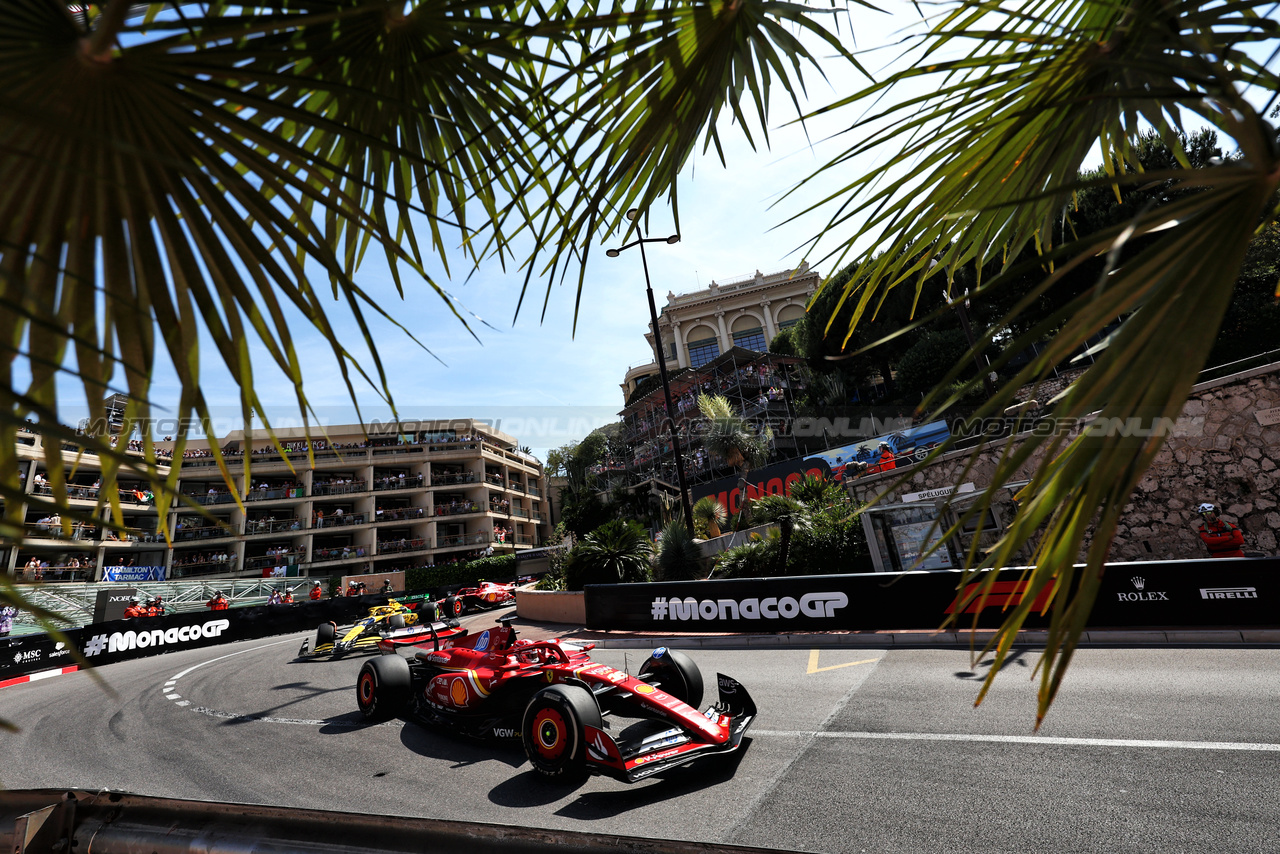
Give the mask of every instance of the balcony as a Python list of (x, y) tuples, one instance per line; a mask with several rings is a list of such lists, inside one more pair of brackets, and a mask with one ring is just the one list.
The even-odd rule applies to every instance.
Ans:
[(365, 514), (349, 514), (345, 513), (341, 515), (333, 515), (326, 517), (320, 517), (318, 516), (313, 527), (318, 529), (323, 528), (331, 528), (355, 525), (362, 525), (366, 523), (366, 518)]
[(437, 505), (434, 509), (435, 516), (449, 516), (480, 512), (480, 506), (474, 502), (469, 501), (455, 504), (445, 504)]
[(521, 507), (513, 507), (511, 510), (511, 514), (517, 517), (527, 519), (531, 517), (529, 511)]
[(18, 567), (15, 571), (15, 581), (34, 583), (69, 582), (86, 582), (93, 581), (96, 574), (96, 568), (92, 566), (55, 565), (43, 566), (37, 567)]
[(172, 577), (186, 577), (230, 573), (234, 572), (237, 568), (235, 558), (219, 558), (199, 556), (194, 556), (184, 561), (174, 560), (171, 573)]
[(505, 482), (503, 476), (486, 473), (484, 478), (487, 483), (501, 487), (505, 487)]
[(419, 475), (375, 478), (373, 482), (373, 490), (378, 491), (417, 488), (423, 487), (425, 479), (423, 475)]
[(536, 497), (541, 497), (541, 492), (536, 486), (530, 485), (524, 491), (531, 496)]
[(298, 547), (271, 554), (245, 558), (245, 569), (258, 569), (300, 563), (305, 558), (305, 548)]
[(312, 548), (311, 563), (356, 559), (367, 557), (367, 549), (363, 546), (339, 546), (341, 547), (318, 548)]
[(533, 535), (525, 534), (515, 534), (515, 543), (518, 545), (527, 545), (531, 546), (535, 544), (535, 539)]
[(97, 527), (83, 522), (72, 522), (70, 533), (64, 531), (61, 521), (57, 517), (53, 517), (33, 523), (28, 523), (23, 525), (27, 538), (38, 539), (47, 539), (73, 541), (91, 541), (96, 537)]
[(385, 510), (379, 510), (375, 512), (374, 523), (414, 520), (425, 518), (426, 512), (423, 508), (393, 508)]
[(306, 497), (305, 489), (300, 486), (282, 486), (269, 486), (265, 489), (258, 487), (248, 490), (243, 500), (249, 502)]
[(335, 482), (313, 483), (311, 492), (312, 496), (362, 493), (367, 491), (365, 480), (343, 481)]
[(216, 525), (212, 524), (195, 526), (184, 523), (175, 528), (172, 538), (174, 542), (181, 542), (204, 539), (214, 539), (235, 536), (239, 534), (239, 527), (230, 525)]
[(442, 486), (477, 483), (478, 479), (477, 475), (473, 472), (464, 472), (462, 473), (451, 473), (447, 474), (433, 475), (430, 482), (431, 486)]
[(469, 534), (451, 535), (438, 536), (436, 542), (436, 548), (446, 548), (472, 545), (487, 544), (490, 540), (490, 535), (487, 531)]
[[(68, 483), (66, 489), (68, 498), (73, 499), (96, 501), (99, 495), (99, 487), (95, 486), (72, 484)], [(51, 496), (53, 492), (53, 488), (47, 481), (37, 480), (31, 490), (32, 494)]]
[(401, 538), (392, 540), (378, 540), (378, 554), (386, 554), (426, 551), (432, 548), (430, 540), (423, 538)]
[(287, 531), (301, 531), (303, 527), (302, 520), (295, 517), (284, 519), (269, 519), (247, 520), (245, 528), (245, 534), (250, 535), (270, 533), (277, 533)]

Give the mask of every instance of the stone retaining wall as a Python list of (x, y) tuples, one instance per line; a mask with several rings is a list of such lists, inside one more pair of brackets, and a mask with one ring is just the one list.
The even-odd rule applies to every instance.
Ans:
[[(1182, 429), (1169, 439), (1138, 486), (1118, 526), (1110, 554), (1112, 561), (1198, 558), (1207, 554), (1195, 530), (1200, 520), (1194, 508), (1203, 501), (1219, 504), (1224, 517), (1243, 528), (1246, 549), (1276, 554), (1280, 532), (1280, 363), (1196, 386), (1183, 411)], [(891, 491), (884, 501), (892, 504), (904, 493), (948, 487), (971, 481), (980, 490), (987, 486), (1007, 439), (986, 448), (967, 473), (970, 451), (956, 451), (913, 473), (908, 483)], [(881, 493), (900, 475), (901, 471), (856, 480), (850, 488), (863, 501)], [(1037, 455), (1018, 473), (1017, 479), (1027, 480), (1038, 459)]]

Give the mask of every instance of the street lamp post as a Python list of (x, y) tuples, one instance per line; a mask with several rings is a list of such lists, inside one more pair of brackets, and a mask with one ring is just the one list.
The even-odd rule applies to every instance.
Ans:
[[(657, 242), (672, 244), (679, 242), (680, 238), (678, 234), (665, 238), (644, 238), (637, 223), (637, 233), (641, 235), (634, 241), (621, 247), (606, 250), (607, 257), (618, 257), (623, 251), (639, 245), (645, 278), (654, 347), (664, 395), (664, 407), (668, 428), (671, 438), (684, 517), (687, 528), (691, 535), (694, 529), (693, 520), (683, 462), (683, 451), (672, 411), (673, 407), (661, 338), (659, 332), (658, 317), (648, 269), (644, 244)], [(638, 209), (630, 209), (626, 215), (629, 220), (635, 221), (639, 213)]]

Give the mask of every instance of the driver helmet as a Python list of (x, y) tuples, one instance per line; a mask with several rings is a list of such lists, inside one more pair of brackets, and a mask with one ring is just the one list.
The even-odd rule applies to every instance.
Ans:
[(1197, 512), (1201, 514), (1212, 514), (1217, 515), (1219, 511), (1217, 507), (1213, 503), (1209, 503), (1201, 503), (1197, 508)]

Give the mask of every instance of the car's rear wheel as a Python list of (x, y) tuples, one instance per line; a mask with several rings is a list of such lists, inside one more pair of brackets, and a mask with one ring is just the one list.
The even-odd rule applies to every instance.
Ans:
[(458, 618), (462, 616), (464, 610), (464, 606), (462, 600), (454, 596), (450, 595), (444, 599), (444, 608), (445, 614), (454, 618)]
[(602, 720), (598, 704), (588, 689), (575, 685), (553, 685), (539, 691), (530, 701), (523, 715), (521, 733), (524, 748), (534, 770), (542, 777), (562, 782), (578, 782), (587, 777), (585, 726), (602, 728)]
[(702, 701), (704, 689), (702, 676), (698, 667), (687, 655), (678, 650), (661, 647), (653, 652), (640, 669), (639, 678), (645, 681), (659, 683), (663, 691), (696, 709)]
[(408, 661), (397, 654), (389, 654), (368, 660), (362, 666), (357, 679), (356, 691), (358, 707), (365, 718), (371, 720), (387, 720), (403, 712), (408, 702), (412, 688), (412, 677)]
[(320, 624), (317, 629), (316, 640), (313, 650), (318, 650), (321, 645), (332, 644), (336, 641), (337, 629), (336, 623), (331, 622)]
[(393, 614), (388, 619), (388, 626), (392, 629), (404, 629), (406, 624), (404, 615), (400, 614)]

